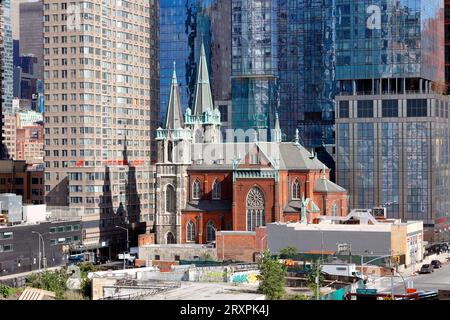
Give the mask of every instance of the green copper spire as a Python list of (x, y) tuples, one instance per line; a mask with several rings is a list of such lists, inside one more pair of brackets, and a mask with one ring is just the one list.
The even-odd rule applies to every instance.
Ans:
[(174, 61), (174, 67), (172, 81), (168, 106), (166, 116), (164, 129), (168, 129), (172, 130), (180, 128), (184, 126), (182, 114), (181, 110), (180, 95), (177, 79), (175, 66), (176, 66)]

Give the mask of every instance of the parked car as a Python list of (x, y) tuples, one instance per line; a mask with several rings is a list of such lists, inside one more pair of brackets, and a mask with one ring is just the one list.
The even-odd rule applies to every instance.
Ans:
[(432, 262), (431, 260), (431, 264), (435, 270), (436, 269), (437, 269), (442, 267), (442, 263), (438, 260), (433, 260)]
[(423, 264), (420, 270), (420, 274), (429, 273), (430, 273), (434, 272), (433, 267), (431, 264)]

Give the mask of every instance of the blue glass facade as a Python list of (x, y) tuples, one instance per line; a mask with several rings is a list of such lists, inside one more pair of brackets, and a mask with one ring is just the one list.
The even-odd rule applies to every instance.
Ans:
[(336, 92), (335, 65), (335, 18), (335, 0), (287, 0), (278, 2), (278, 76), (280, 104), (279, 108), (280, 120), (282, 128), (289, 138), (293, 137), (296, 128), (299, 129), (301, 141), (306, 147), (315, 147), (325, 144), (334, 144), (334, 96)]
[[(450, 204), (450, 150), (449, 146), (450, 136), (449, 115), (450, 101), (448, 97), (434, 93), (423, 93), (412, 96), (404, 95), (379, 96), (375, 101), (370, 97), (342, 96), (338, 97), (337, 136), (337, 182), (349, 191), (351, 208), (372, 208), (378, 206), (387, 207), (388, 218), (400, 218), (404, 220), (423, 220), (426, 228), (439, 232), (433, 239), (449, 240)], [(367, 112), (371, 108), (372, 113)]]
[[(222, 77), (222, 72), (217, 72), (217, 77), (214, 71), (221, 68), (220, 64), (227, 64), (227, 59), (222, 57), (220, 50), (227, 50), (227, 36), (230, 32), (229, 28), (225, 27), (228, 14), (226, 0), (160, 0), (160, 7), (160, 118), (162, 122), (165, 117), (170, 90), (170, 84), (173, 71), (173, 64), (175, 60), (183, 112), (188, 106), (192, 106), (193, 95), (195, 88), (197, 64), (200, 54), (201, 41), (204, 41), (208, 67), (212, 84), (214, 99), (221, 99), (219, 91), (224, 84), (219, 77)], [(223, 77), (227, 76), (225, 71)]]
[(233, 127), (246, 129), (256, 126), (255, 115), (267, 115), (267, 126), (273, 125), (274, 111), (278, 112), (282, 129), (288, 139), (292, 139), (296, 129), (299, 129), (301, 142), (307, 147), (311, 147), (333, 143), (334, 108), (333, 99), (336, 92), (334, 50), (334, 0), (285, 0), (281, 1), (269, 0), (233, 0), (232, 9), (233, 44), (232, 63)]
[(450, 99), (441, 93), (445, 92), (444, 61), (444, 2), (439, 0), (336, 0), (336, 75), (339, 93), (336, 97), (337, 149), (337, 182), (349, 191), (351, 208), (367, 208), (382, 206), (387, 208), (388, 217), (406, 220), (423, 220), (426, 232), (426, 240), (450, 240), (449, 198), (450, 186), (449, 114)]
[(442, 49), (444, 38), (444, 9), (442, 0), (336, 0), (336, 56), (337, 60), (336, 75), (338, 80), (353, 79), (391, 78), (414, 77), (440, 82), (444, 82), (444, 55), (438, 54)]

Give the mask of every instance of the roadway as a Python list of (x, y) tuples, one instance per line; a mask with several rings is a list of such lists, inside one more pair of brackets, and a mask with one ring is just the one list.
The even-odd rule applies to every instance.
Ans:
[[(442, 268), (438, 269), (434, 269), (434, 272), (430, 274), (419, 274), (406, 277), (402, 278), (399, 276), (394, 277), (394, 294), (403, 294), (405, 291), (405, 286), (414, 288), (419, 291), (424, 290), (432, 290), (445, 289), (450, 290), (450, 262), (441, 260), (442, 264)], [(391, 292), (392, 285), (391, 284), (391, 277), (385, 277), (377, 281), (376, 285), (368, 285), (367, 288), (377, 288), (379, 292)], [(421, 264), (417, 266), (418, 270), (421, 266)]]

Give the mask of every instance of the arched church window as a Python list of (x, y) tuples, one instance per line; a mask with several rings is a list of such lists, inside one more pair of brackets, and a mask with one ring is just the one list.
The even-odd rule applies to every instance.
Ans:
[(201, 195), (201, 187), (200, 182), (197, 178), (193, 183), (192, 190), (192, 199), (200, 199)]
[(296, 200), (300, 199), (300, 184), (298, 180), (297, 179), (293, 182), (292, 187), (292, 199), (296, 199)]
[(221, 183), (217, 180), (216, 179), (213, 183), (212, 190), (212, 199), (215, 200), (220, 200), (221, 196)]
[(172, 162), (173, 160), (173, 145), (172, 141), (169, 141), (168, 144), (167, 152), (168, 162)]
[(174, 236), (172, 232), (168, 232), (166, 236), (166, 244), (176, 244), (176, 241)]
[(216, 237), (215, 232), (216, 232), (216, 228), (214, 223), (215, 222), (211, 220), (207, 223), (206, 230), (206, 241), (209, 242), (215, 241)]
[(172, 185), (168, 184), (166, 188), (166, 212), (171, 213), (175, 213), (176, 211), (176, 193), (174, 188)]
[(197, 129), (195, 133), (195, 143), (202, 143), (203, 141), (203, 134), (201, 129)]
[(190, 219), (186, 226), (186, 240), (191, 242), (195, 241), (195, 225), (193, 221), (191, 220)]
[(265, 225), (265, 209), (264, 205), (265, 205), (264, 195), (262, 191), (257, 187), (253, 187), (249, 192), (247, 196), (247, 231), (255, 231), (255, 228), (261, 226)]
[(338, 216), (338, 207), (336, 203), (337, 202), (334, 202), (332, 208), (332, 215), (334, 216)]

